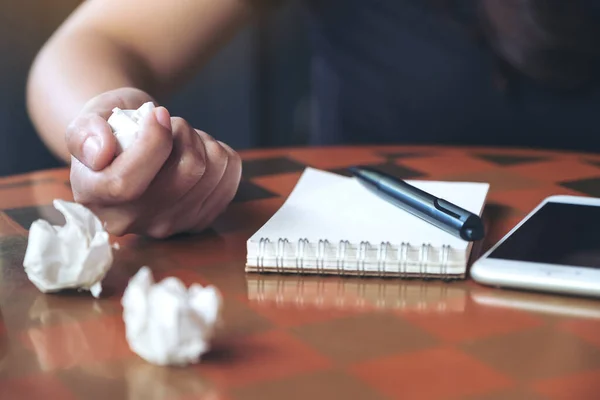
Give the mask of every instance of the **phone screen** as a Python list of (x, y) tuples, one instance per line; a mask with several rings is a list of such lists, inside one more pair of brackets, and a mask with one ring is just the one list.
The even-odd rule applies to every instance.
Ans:
[(600, 207), (596, 206), (548, 202), (544, 205), (488, 256), (492, 258), (550, 264), (596, 268), (600, 268)]

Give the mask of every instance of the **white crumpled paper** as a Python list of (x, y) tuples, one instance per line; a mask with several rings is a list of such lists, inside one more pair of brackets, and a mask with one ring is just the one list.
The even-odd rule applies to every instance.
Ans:
[(122, 298), (123, 315), (126, 331), (126, 338), (131, 350), (150, 363), (163, 366), (169, 365), (180, 366), (198, 362), (203, 354), (210, 350), (210, 345), (221, 320), (222, 298), (218, 289), (213, 286), (204, 287), (198, 284), (192, 284), (188, 290), (178, 278), (169, 277), (155, 284), (151, 270), (144, 265), (130, 280)]
[(75, 288), (82, 290), (89, 290), (94, 297), (98, 298), (102, 290), (101, 282), (112, 265), (113, 261), (112, 248), (109, 241), (109, 234), (105, 231), (101, 222), (90, 210), (80, 204), (57, 199), (53, 203), (54, 207), (64, 215), (66, 222), (64, 226), (53, 226), (48, 221), (41, 219), (34, 221), (30, 228), (27, 248), (23, 264), (27, 275), (31, 282), (41, 291), (45, 293)]
[(119, 153), (125, 150), (133, 143), (136, 138), (142, 121), (155, 107), (152, 102), (146, 102), (136, 110), (123, 110), (117, 107), (112, 110), (113, 112), (107, 121), (111, 128), (118, 142), (118, 151)]

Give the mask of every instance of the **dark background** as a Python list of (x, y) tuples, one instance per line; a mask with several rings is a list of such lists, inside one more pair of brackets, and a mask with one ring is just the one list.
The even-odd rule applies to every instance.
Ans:
[[(175, 95), (165, 104), (173, 114), (184, 117), (196, 127), (204, 130), (237, 149), (260, 147), (304, 144), (306, 139), (309, 116), (310, 87), (308, 79), (308, 58), (309, 50), (303, 27), (302, 11), (294, 2), (290, 2), (271, 16), (245, 29), (207, 65), (190, 85)], [(20, 173), (63, 165), (50, 154), (33, 129), (25, 108), (25, 84), (30, 65), (37, 52), (51, 34), (81, 2), (73, 0), (1, 0), (0, 5), (0, 176)]]

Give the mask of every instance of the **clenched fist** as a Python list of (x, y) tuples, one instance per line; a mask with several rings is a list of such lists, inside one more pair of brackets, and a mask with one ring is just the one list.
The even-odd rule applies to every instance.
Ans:
[(241, 175), (241, 161), (237, 153), (224, 143), (216, 140), (206, 133), (193, 128), (182, 118), (172, 117), (164, 107), (157, 107), (143, 120), (136, 141), (125, 151), (117, 155), (117, 142), (107, 121), (113, 108), (136, 109), (144, 103), (153, 100), (148, 94), (133, 88), (123, 88), (101, 94), (89, 101), (67, 129), (66, 140), (72, 158), (70, 178), (75, 201), (91, 209), (106, 225), (107, 231), (118, 236), (133, 233), (159, 238), (165, 238), (177, 233), (202, 231), (229, 205), (237, 190)]

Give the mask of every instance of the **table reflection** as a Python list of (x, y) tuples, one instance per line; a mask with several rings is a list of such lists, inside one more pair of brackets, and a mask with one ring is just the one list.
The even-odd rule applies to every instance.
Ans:
[(213, 386), (193, 370), (161, 367), (149, 364), (130, 351), (125, 339), (124, 325), (118, 309), (94, 300), (77, 296), (46, 295), (40, 294), (28, 311), (33, 326), (27, 330), (25, 346), (35, 353), (41, 370), (48, 372), (59, 370), (66, 371), (61, 377), (74, 391), (83, 393), (93, 390), (99, 398), (119, 398), (151, 400), (193, 397), (214, 400), (222, 398)]
[(187, 398), (192, 399), (200, 398), (206, 400), (220, 400), (224, 397), (208, 382), (192, 370), (187, 369), (169, 368), (165, 368), (149, 364), (139, 360), (139, 362), (132, 363), (126, 370), (125, 375), (127, 382), (127, 399), (132, 400), (152, 400), (175, 399)]
[(523, 291), (504, 289), (494, 289), (481, 287), (471, 291), (471, 297), (474, 303), (481, 307), (487, 308), (504, 309), (510, 309), (520, 311), (526, 311), (560, 317), (567, 317), (600, 319), (600, 308), (597, 300), (577, 297), (546, 293), (538, 293)]
[(25, 346), (35, 353), (41, 370), (46, 371), (69, 368), (78, 365), (83, 362), (93, 361), (113, 352), (115, 348), (123, 346), (120, 338), (121, 330), (115, 318), (107, 317), (104, 308), (99, 302), (78, 294), (60, 295), (50, 295), (40, 294), (35, 299), (28, 312), (30, 328), (26, 332)]
[(460, 282), (425, 281), (419, 280), (342, 277), (327, 277), (284, 275), (248, 274), (246, 278), (248, 298), (254, 305), (303, 309), (304, 308), (347, 311), (368, 310), (407, 311), (429, 313), (464, 312), (467, 304), (468, 291)]

